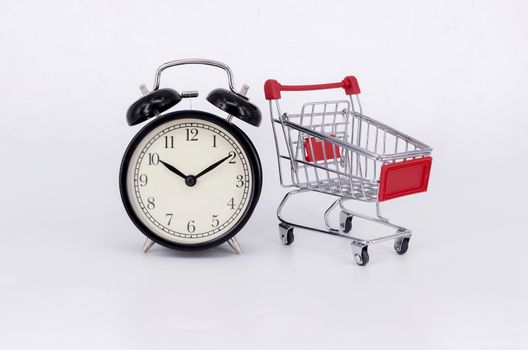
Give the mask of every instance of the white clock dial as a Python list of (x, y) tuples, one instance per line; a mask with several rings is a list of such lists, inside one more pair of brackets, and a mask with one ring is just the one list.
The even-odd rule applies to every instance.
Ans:
[(182, 118), (163, 123), (146, 134), (134, 149), (130, 159), (126, 176), (126, 186), (132, 209), (141, 222), (156, 235), (173, 242), (190, 245), (211, 241), (225, 234), (242, 219), (250, 203), (250, 197), (254, 187), (250, 160), (244, 149), (234, 136), (217, 124), (206, 120), (191, 118)]

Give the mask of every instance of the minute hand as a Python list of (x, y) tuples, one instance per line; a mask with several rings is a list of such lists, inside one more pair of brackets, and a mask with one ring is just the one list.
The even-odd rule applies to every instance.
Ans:
[(232, 156), (230, 155), (229, 155), (224, 158), (211, 165), (196, 175), (195, 177), (198, 178), (212, 170)]

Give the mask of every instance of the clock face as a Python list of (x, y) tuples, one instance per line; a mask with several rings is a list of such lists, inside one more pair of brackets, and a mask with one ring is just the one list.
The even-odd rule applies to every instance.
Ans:
[[(190, 112), (184, 114), (177, 112), (177, 117), (160, 117), (138, 134), (131, 144), (125, 156), (122, 184), (126, 187), (127, 210), (133, 215), (137, 225), (152, 239), (160, 238), (162, 242), (178, 246), (205, 246), (214, 240), (218, 244), (230, 238), (247, 220), (256, 202), (260, 188), (260, 164), (253, 153), (254, 149), (251, 144), (248, 150), (247, 138), (240, 137), (242, 132), (217, 117), (211, 117), (204, 113)], [(254, 172), (258, 167), (258, 175)]]

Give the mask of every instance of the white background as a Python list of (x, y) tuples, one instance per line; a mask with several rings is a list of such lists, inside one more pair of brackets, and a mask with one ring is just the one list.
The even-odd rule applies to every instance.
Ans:
[[(526, 1), (217, 1), (0, 1), (0, 218), (0, 349), (234, 349), (470, 349), (525, 348), (528, 341), (527, 231), (525, 227), (527, 102), (528, 61)], [(125, 111), (139, 95), (138, 84), (152, 85), (155, 68), (167, 60), (200, 56), (226, 62), (234, 70), (236, 86), (247, 82), (251, 99), (262, 109), (264, 120), (259, 129), (236, 122), (253, 140), (261, 156), (265, 177), (262, 197), (252, 219), (238, 237), (245, 254), (236, 257), (226, 246), (189, 255), (157, 246), (146, 256), (140, 250), (144, 239), (125, 214), (119, 195), (117, 180), (121, 157), (130, 139), (141, 128), (126, 126)], [(262, 87), (265, 79), (274, 78), (285, 83), (317, 83), (338, 81), (350, 73), (359, 78), (365, 112), (430, 144), (435, 151), (429, 192), (388, 202), (383, 212), (396, 223), (412, 228), (414, 235), (407, 255), (397, 257), (390, 243), (371, 247), (368, 267), (355, 265), (348, 240), (297, 230), (295, 244), (285, 248), (279, 241), (274, 210), (285, 191), (279, 185), (268, 110)], [(225, 85), (225, 74), (209, 67), (168, 70), (161, 84), (180, 90), (199, 89), (203, 96), (192, 107), (216, 111), (203, 100), (209, 89)], [(321, 214), (332, 198), (310, 195), (288, 207), (287, 214), (305, 222), (321, 224)], [(284, 110), (297, 110), (299, 101), (342, 97), (338, 90), (302, 97), (284, 94)], [(188, 108), (186, 100), (178, 108)]]

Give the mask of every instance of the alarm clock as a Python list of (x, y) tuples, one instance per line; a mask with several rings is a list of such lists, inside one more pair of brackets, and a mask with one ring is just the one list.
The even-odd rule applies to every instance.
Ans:
[[(145, 253), (156, 243), (171, 249), (186, 250), (200, 250), (214, 247), (226, 242), (240, 255), (241, 250), (235, 236), (249, 220), (259, 199), (262, 185), (262, 171), (258, 153), (248, 136), (233, 123), (233, 117), (257, 127), (261, 124), (261, 111), (245, 97), (248, 87), (244, 85), (240, 93), (235, 91), (232, 70), (222, 62), (202, 59), (185, 59), (165, 63), (156, 70), (154, 88), (149, 92), (144, 85), (140, 87), (144, 95), (129, 107), (126, 118), (129, 125), (136, 125), (151, 119), (134, 137), (125, 152), (121, 165), (119, 179), (121, 198), (127, 213), (134, 224), (147, 238), (143, 248)], [(229, 89), (219, 88), (213, 90), (206, 97), (207, 101), (228, 114), (225, 118), (204, 111), (192, 110), (180, 110), (162, 114), (185, 99), (198, 97), (198, 91), (188, 91), (180, 93), (170, 88), (160, 88), (161, 74), (166, 68), (190, 64), (208, 65), (222, 69), (227, 73)]]

